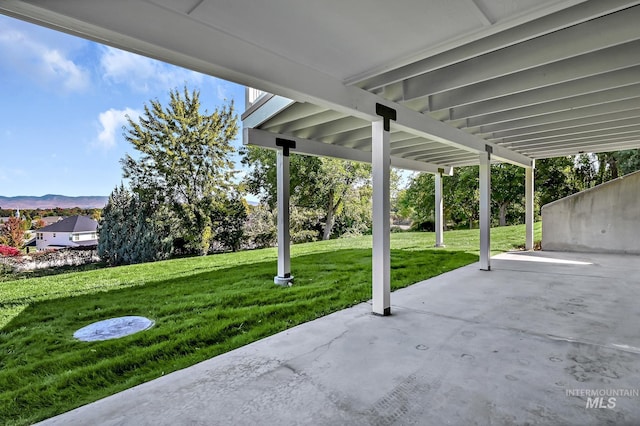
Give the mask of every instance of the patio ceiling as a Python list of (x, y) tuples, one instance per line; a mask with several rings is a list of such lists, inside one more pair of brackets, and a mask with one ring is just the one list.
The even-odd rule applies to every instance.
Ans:
[(519, 0), (400, 0), (389, 2), (365, 0), (312, 2), (296, 0), (274, 0), (269, 2), (197, 0), (85, 0), (29, 1), (7, 0), (0, 2), (0, 12), (276, 94), (263, 107), (278, 105), (272, 111), (244, 115), (248, 127), (365, 152), (371, 151), (371, 121), (378, 119), (374, 105), (379, 103), (397, 110), (397, 120), (392, 124), (391, 155), (399, 159), (423, 162), (439, 166), (478, 164), (478, 154), (489, 144), (496, 159), (527, 166), (535, 159), (587, 152), (599, 152), (640, 147), (640, 10), (639, 1)]
[[(599, 152), (640, 147), (640, 31), (640, 6), (600, 2), (581, 4), (392, 70), (352, 78), (349, 83), (494, 144), (535, 159), (587, 152)], [(371, 129), (368, 121), (312, 104), (296, 102), (279, 111), (252, 120), (253, 109), (245, 114), (247, 125), (272, 132), (371, 152)], [(449, 166), (477, 164), (478, 158), (474, 150), (465, 149), (392, 128), (391, 156)]]

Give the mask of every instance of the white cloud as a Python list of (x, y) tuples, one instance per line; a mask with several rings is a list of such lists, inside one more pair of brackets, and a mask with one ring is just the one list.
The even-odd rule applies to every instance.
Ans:
[(65, 89), (69, 91), (82, 91), (88, 87), (90, 83), (90, 78), (88, 72), (74, 63), (74, 62), (62, 56), (60, 52), (56, 50), (46, 50), (42, 56), (47, 74), (56, 80), (60, 81)]
[(179, 88), (186, 84), (200, 84), (203, 79), (203, 75), (192, 71), (166, 64), (162, 62), (110, 47), (104, 47), (100, 62), (104, 79), (112, 83), (128, 85), (133, 90), (144, 93), (156, 90)]
[(64, 92), (79, 92), (88, 88), (90, 84), (90, 75), (89, 71), (69, 58), (66, 53), (49, 46), (43, 41), (32, 37), (24, 30), (9, 27), (0, 32), (0, 51), (4, 58), (4, 62), (23, 71), (36, 81), (56, 89), (62, 88)]
[(226, 88), (222, 83), (218, 83), (216, 86), (218, 100), (223, 101), (227, 101), (228, 97)]
[(99, 114), (99, 120), (101, 128), (94, 145), (107, 149), (113, 148), (117, 143), (116, 139), (124, 125), (127, 124), (127, 116), (134, 120), (138, 118), (141, 112), (130, 108), (119, 110), (113, 108)]

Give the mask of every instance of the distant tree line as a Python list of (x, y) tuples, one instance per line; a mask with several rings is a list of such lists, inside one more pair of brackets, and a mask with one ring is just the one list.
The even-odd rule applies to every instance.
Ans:
[[(640, 169), (640, 149), (615, 152), (594, 154), (585, 154), (540, 160), (536, 162), (535, 175), (534, 213), (538, 219), (543, 205)], [(478, 166), (455, 168), (454, 175), (443, 179), (444, 215), (446, 224), (449, 228), (476, 227), (479, 217), (479, 197)], [(492, 226), (500, 226), (524, 223), (524, 169), (510, 164), (492, 164)], [(394, 205), (396, 216), (411, 218), (415, 229), (432, 230), (434, 225), (435, 197), (434, 176), (429, 174), (419, 174), (414, 176), (407, 188), (401, 191)]]
[[(68, 208), (57, 208), (45, 209), (41, 208), (33, 209), (19, 209), (20, 216), (23, 220), (30, 221), (35, 221), (39, 218), (57, 216), (66, 217), (78, 215), (82, 215), (89, 216), (95, 219), (99, 219), (101, 213), (101, 209), (93, 208), (82, 208), (78, 207)], [(0, 207), (0, 217), (5, 217), (14, 216), (16, 212), (16, 209), (4, 209)]]
[[(359, 235), (369, 232), (371, 225), (371, 201), (372, 191), (370, 179), (371, 173), (371, 165), (342, 160), (292, 154), (290, 158), (290, 219), (291, 237), (293, 242), (306, 242), (334, 238), (344, 235)], [(252, 218), (265, 235), (272, 235), (275, 240), (275, 224), (277, 193), (276, 176), (276, 152), (256, 147), (248, 147), (243, 150), (242, 162), (249, 168), (244, 180), (244, 184), (248, 192), (258, 197), (261, 203), (256, 212), (259, 217)]]

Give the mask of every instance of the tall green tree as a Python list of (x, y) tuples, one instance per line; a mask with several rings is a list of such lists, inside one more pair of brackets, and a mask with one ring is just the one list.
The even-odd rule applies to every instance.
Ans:
[(635, 149), (633, 150), (627, 150), (618, 152), (618, 158), (620, 174), (623, 175), (631, 173), (640, 170), (640, 149)]
[(232, 193), (217, 202), (216, 202), (213, 213), (211, 217), (212, 221), (211, 239), (216, 241), (225, 249), (235, 251), (239, 250), (245, 239), (244, 230), (244, 224), (248, 216), (248, 210), (246, 201), (237, 193)]
[[(457, 226), (467, 225), (471, 229), (479, 218), (479, 168), (475, 166), (455, 168), (453, 176), (444, 176), (443, 182), (444, 216), (445, 222)], [(502, 226), (520, 221), (519, 215), (522, 209), (522, 200), (524, 196), (524, 172), (521, 168), (508, 164), (493, 164), (492, 169), (492, 199), (493, 205), (492, 214), (498, 218), (497, 223)], [(410, 214), (414, 222), (414, 228), (429, 230), (433, 228), (435, 205), (435, 180), (432, 174), (422, 173), (413, 177), (408, 187), (403, 193), (399, 203), (401, 210)]]
[(125, 137), (139, 153), (136, 158), (127, 154), (121, 161), (125, 178), (129, 179), (132, 188), (146, 205), (166, 205), (180, 225), (176, 232), (185, 242), (188, 251), (205, 253), (208, 249), (216, 201), (226, 198), (226, 194), (233, 188), (234, 166), (230, 155), (235, 151), (231, 143), (237, 135), (238, 125), (233, 103), (216, 109), (211, 113), (201, 110), (199, 92), (195, 90), (191, 92), (185, 87), (182, 92), (170, 90), (168, 106), (163, 106), (157, 99), (145, 104), (143, 113), (136, 121), (129, 117)]
[(270, 207), (265, 203), (261, 203), (255, 206), (248, 206), (248, 214), (247, 219), (244, 224), (244, 234), (252, 247), (259, 248), (271, 247), (276, 244), (277, 240), (276, 215)]
[[(626, 174), (640, 169), (640, 149), (596, 154), (584, 154), (537, 160), (536, 164), (534, 201), (537, 207), (535, 215), (539, 215), (541, 206), (604, 182), (622, 174)], [(455, 168), (453, 176), (444, 178), (443, 183), (444, 210), (445, 222), (457, 226), (466, 224), (470, 226), (478, 219), (478, 166)], [(521, 223), (523, 219), (524, 207), (524, 169), (508, 164), (492, 164), (492, 216), (497, 216), (498, 225)], [(398, 210), (403, 215), (411, 217), (416, 229), (431, 229), (434, 218), (434, 177), (429, 174), (420, 174), (413, 177), (409, 185), (401, 194), (398, 200)]]
[(492, 188), (491, 197), (494, 207), (498, 214), (498, 222), (499, 226), (507, 226), (507, 216), (509, 209), (518, 206), (522, 207), (524, 195), (524, 185), (525, 173), (523, 168), (521, 167), (506, 163), (500, 163), (491, 165), (491, 182)]
[(640, 170), (640, 149), (633, 149), (633, 150), (599, 153), (595, 155), (597, 162), (597, 174), (595, 180), (595, 184), (600, 184), (610, 180), (618, 178), (620, 176)]
[[(534, 183), (535, 193), (539, 207), (579, 191), (577, 182), (582, 179), (576, 179), (574, 157), (570, 156), (563, 157), (549, 158), (536, 161), (536, 166), (534, 174)], [(589, 162), (588, 171), (592, 170)], [(538, 215), (540, 210), (537, 210)]]
[[(316, 194), (320, 200), (324, 200), (326, 216), (322, 239), (326, 240), (330, 239), (336, 222), (336, 218), (344, 212), (347, 204), (351, 207), (361, 201), (360, 190), (363, 186), (368, 188), (371, 171), (371, 167), (367, 164), (350, 161), (346, 161), (333, 158), (322, 158), (322, 166), (319, 173), (315, 178), (316, 182)], [(322, 207), (322, 201), (318, 202)]]
[[(410, 218), (413, 222), (415, 229), (428, 230), (433, 230), (435, 204), (434, 175), (427, 173), (420, 173), (413, 176), (407, 188), (399, 194), (397, 204), (402, 216)], [(446, 177), (445, 183), (450, 178)], [(447, 211), (444, 215), (448, 217)], [(444, 205), (447, 206), (446, 199)]]
[(598, 185), (608, 181), (619, 177), (618, 162), (618, 157), (616, 152), (605, 152), (596, 154), (597, 161), (598, 167), (597, 176), (595, 184)]
[(368, 184), (353, 186), (349, 194), (344, 203), (339, 215), (337, 215), (332, 233), (335, 236), (357, 236), (362, 235), (368, 232), (372, 229), (372, 206), (373, 190), (372, 186)]
[[(466, 225), (471, 228), (478, 219), (479, 209), (478, 166), (455, 168), (453, 176), (444, 176), (443, 181), (443, 192), (445, 224), (450, 223), (455, 226)], [(415, 229), (429, 230), (433, 229), (435, 202), (435, 180), (433, 174), (421, 173), (414, 176), (399, 201), (399, 205), (403, 211), (410, 213)]]
[(103, 210), (102, 218), (98, 228), (99, 237), (97, 250), (101, 259), (111, 265), (133, 264), (158, 260), (166, 258), (170, 255), (171, 247), (170, 230), (164, 226), (164, 222), (161, 218), (161, 210), (153, 209), (141, 202), (138, 195), (129, 191), (122, 184), (111, 192), (107, 205)]
[[(336, 222), (341, 220), (349, 212), (353, 212), (354, 204), (362, 203), (361, 194), (365, 187), (370, 187), (370, 165), (336, 159), (315, 157), (292, 154), (290, 158), (290, 178), (291, 202), (293, 206), (322, 212), (322, 217), (318, 219), (322, 223), (321, 239), (328, 239), (332, 236)], [(261, 200), (273, 208), (277, 200), (276, 167), (276, 152), (256, 147), (248, 147), (243, 152), (242, 163), (250, 167), (245, 179), (247, 191), (261, 198)], [(312, 216), (296, 210), (296, 218), (300, 215), (305, 216), (308, 221)], [(350, 218), (354, 221), (363, 215), (355, 214)]]
[(479, 166), (469, 166), (455, 169), (453, 176), (444, 178), (443, 183), (443, 194), (445, 206), (445, 211), (456, 225), (466, 224), (469, 228), (473, 228), (475, 223), (479, 220)]
[(597, 157), (592, 154), (580, 154), (574, 158), (573, 168), (570, 173), (573, 181), (573, 186), (579, 191), (585, 190), (595, 186), (598, 172), (597, 167)]

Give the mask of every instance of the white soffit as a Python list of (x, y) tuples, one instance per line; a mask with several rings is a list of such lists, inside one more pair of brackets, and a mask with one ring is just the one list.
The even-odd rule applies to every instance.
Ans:
[(377, 68), (386, 67), (404, 58), (422, 57), (435, 49), (463, 42), (465, 38), (483, 36), (509, 24), (532, 18), (551, 9), (574, 4), (579, 1), (503, 0), (396, 0), (392, 1), (370, 0), (326, 0), (322, 1), (294, 0), (271, 0), (267, 2), (258, 2), (251, 0), (236, 0), (227, 2), (194, 0), (178, 2), (171, 0), (148, 0), (151, 2), (255, 45), (274, 54), (322, 72), (343, 81)]
[[(640, 6), (635, 2), (615, 1), (588, 2), (416, 62), (358, 80), (353, 80), (352, 84), (480, 138), (499, 148), (522, 154), (535, 159), (589, 152), (603, 152), (640, 147), (640, 24)], [(315, 110), (295, 104), (284, 114), (263, 122), (261, 128), (271, 131), (314, 138), (320, 141), (370, 151), (371, 139), (366, 121), (344, 116), (335, 117), (325, 110)], [(392, 133), (392, 153), (413, 160), (455, 166), (477, 163), (477, 157), (464, 148), (422, 135), (403, 136), (411, 131)]]

